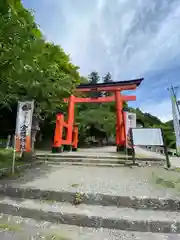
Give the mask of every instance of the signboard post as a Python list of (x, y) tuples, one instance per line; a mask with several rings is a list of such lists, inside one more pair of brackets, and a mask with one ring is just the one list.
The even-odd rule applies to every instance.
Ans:
[(30, 152), (31, 150), (31, 133), (32, 121), (34, 106), (34, 101), (26, 101), (22, 102), (18, 102), (17, 114), (16, 123), (16, 127), (14, 143), (14, 150), (12, 168), (12, 174), (14, 173), (15, 163), (15, 158), (16, 152), (20, 152), (21, 154), (24, 152)]

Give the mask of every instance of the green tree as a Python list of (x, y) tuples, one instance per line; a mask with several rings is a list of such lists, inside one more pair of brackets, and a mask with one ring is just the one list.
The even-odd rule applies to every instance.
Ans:
[[(111, 74), (108, 72), (103, 78), (103, 82), (106, 83), (112, 83), (113, 82)], [(104, 95), (106, 96), (110, 96), (114, 94), (111, 92), (105, 92)]]
[[(100, 79), (100, 77), (98, 73), (99, 72), (91, 72), (88, 77), (89, 83), (93, 85), (93, 86), (99, 83)], [(89, 94), (88, 95), (93, 98), (93, 97), (98, 98), (96, 97), (100, 97), (103, 95), (101, 94), (103, 93), (94, 91)]]
[(109, 83), (113, 82), (111, 74), (108, 72), (103, 78), (103, 82), (105, 83)]
[(62, 48), (53, 44), (45, 42), (41, 33), (37, 26), (31, 13), (25, 9), (23, 7), (20, 3), (8, 7), (12, 10), (7, 14), (1, 15), (0, 22), (0, 26), (1, 30), (0, 35), (1, 48), (0, 65), (0, 99), (1, 105), (9, 106), (13, 101), (28, 99), (33, 99), (36, 101), (37, 111), (46, 114), (50, 111), (53, 112), (63, 104), (63, 98), (68, 96), (72, 92), (74, 88), (80, 81), (80, 77), (78, 71), (78, 67), (73, 65), (70, 61), (69, 56), (65, 54)]
[(100, 77), (98, 73), (99, 72), (94, 72), (96, 71), (92, 72), (91, 72), (88, 77), (89, 81), (90, 84), (94, 85), (98, 83), (99, 83), (100, 79)]
[(60, 110), (65, 109), (66, 105), (63, 100), (64, 97), (68, 97), (72, 92), (76, 86), (81, 80), (78, 70), (79, 68), (71, 63), (69, 57), (60, 46), (45, 41), (41, 32), (34, 20), (33, 14), (24, 8), (20, 1), (11, 0), (1, 2), (0, 7), (0, 90), (0, 111), (2, 108), (11, 109), (8, 111), (17, 111), (14, 107), (18, 100), (35, 100), (35, 113), (36, 117), (50, 120), (55, 119), (55, 113)]

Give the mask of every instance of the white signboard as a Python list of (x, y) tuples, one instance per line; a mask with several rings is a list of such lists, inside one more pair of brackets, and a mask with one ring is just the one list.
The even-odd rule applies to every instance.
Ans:
[(32, 119), (34, 107), (34, 102), (32, 101), (26, 101), (24, 102), (18, 102), (18, 103), (17, 122), (16, 123), (16, 146), (17, 144), (16, 150), (19, 151), (23, 152), (24, 151), (28, 151), (30, 147), (31, 146), (27, 146), (27, 144), (30, 144), (31, 135)]
[(134, 146), (164, 146), (163, 138), (162, 134), (162, 130), (158, 128), (135, 128), (137, 129), (132, 129), (132, 133), (133, 141)]
[(130, 129), (132, 128), (136, 128), (136, 113), (127, 112), (125, 113), (125, 117), (126, 125), (125, 123), (126, 129), (126, 137), (128, 134)]

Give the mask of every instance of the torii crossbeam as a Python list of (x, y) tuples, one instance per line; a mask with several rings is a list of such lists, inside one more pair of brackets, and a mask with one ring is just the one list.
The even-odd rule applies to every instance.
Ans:
[[(88, 98), (76, 97), (72, 94), (68, 99), (64, 99), (65, 102), (68, 102), (68, 119), (66, 123), (64, 120), (64, 116), (61, 114), (57, 114), (56, 121), (56, 127), (53, 146), (53, 152), (62, 152), (62, 145), (67, 145), (72, 146), (72, 149), (75, 150), (77, 149), (78, 139), (78, 131), (77, 126), (74, 126), (74, 112), (76, 103), (97, 103), (110, 102), (115, 101), (116, 105), (116, 143), (117, 149), (124, 149), (126, 142), (125, 128), (125, 124), (123, 112), (123, 103), (129, 101), (135, 101), (137, 96), (130, 95), (132, 96), (122, 95), (122, 91), (130, 90), (134, 90), (140, 85), (144, 78), (135, 79), (135, 80), (115, 82), (109, 83), (89, 84), (81, 84), (76, 88), (76, 92), (103, 92), (101, 91), (108, 92), (112, 92), (115, 94), (112, 96), (93, 98)], [(67, 129), (66, 139), (63, 140), (63, 126)]]

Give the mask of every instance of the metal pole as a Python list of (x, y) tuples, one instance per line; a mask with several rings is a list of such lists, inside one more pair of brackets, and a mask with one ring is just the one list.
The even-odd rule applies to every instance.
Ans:
[(14, 143), (13, 154), (12, 167), (12, 173), (13, 175), (15, 171), (15, 167), (16, 153), (16, 133), (14, 136)]
[(174, 91), (179, 89), (179, 86), (175, 87), (171, 86), (171, 88), (175, 101), (176, 105), (179, 115), (180, 118), (180, 111), (177, 101), (177, 90), (176, 92)]
[[(176, 149), (177, 155), (180, 155), (180, 127), (179, 120), (180, 114), (178, 106), (177, 108), (177, 103), (176, 96), (177, 92), (175, 92), (175, 89), (172, 85), (170, 89), (167, 89), (171, 92), (170, 93), (172, 108), (173, 122), (175, 135), (176, 137)], [(178, 109), (178, 114), (176, 109), (176, 108)], [(176, 89), (177, 91), (177, 86)], [(179, 113), (179, 117), (178, 115)]]

